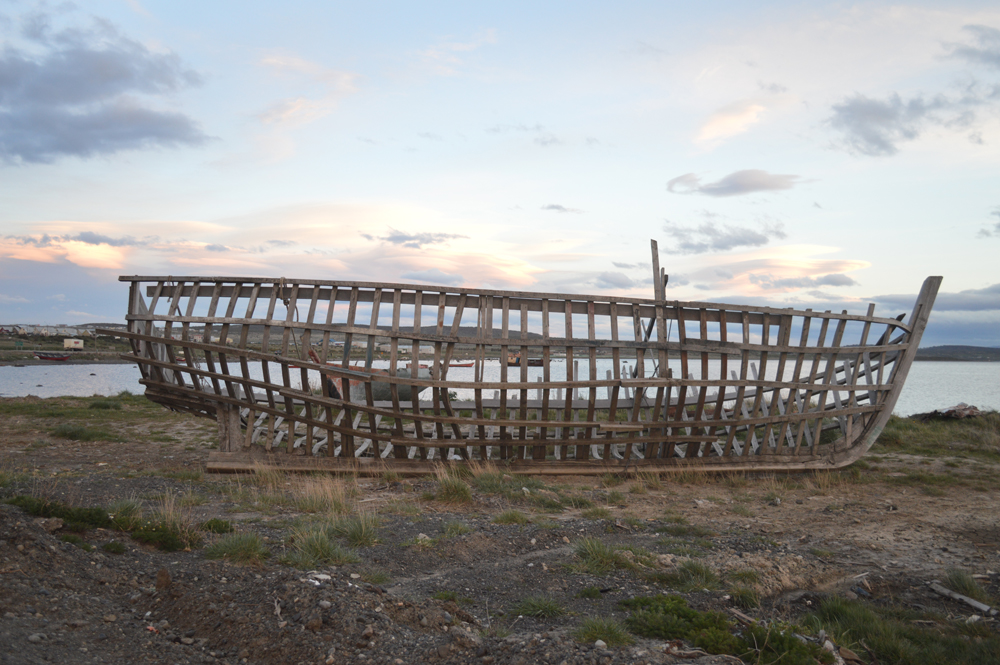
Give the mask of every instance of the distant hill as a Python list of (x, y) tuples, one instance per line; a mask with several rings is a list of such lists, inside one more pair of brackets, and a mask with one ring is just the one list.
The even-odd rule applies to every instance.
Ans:
[(914, 358), (918, 361), (967, 361), (1000, 362), (1000, 348), (954, 345), (944, 345), (931, 347), (920, 348)]

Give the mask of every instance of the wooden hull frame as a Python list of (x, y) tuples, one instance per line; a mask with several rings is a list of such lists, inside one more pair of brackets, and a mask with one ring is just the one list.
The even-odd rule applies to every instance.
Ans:
[[(523, 474), (597, 474), (612, 471), (774, 471), (839, 468), (855, 461), (871, 447), (889, 418), (908, 373), (942, 279), (927, 277), (908, 320), (876, 317), (870, 304), (866, 315), (666, 300), (654, 241), (655, 299), (553, 294), (402, 284), (232, 277), (121, 276), (130, 286), (128, 331), (103, 331), (129, 338), (133, 352), (121, 356), (138, 363), (148, 398), (169, 408), (215, 419), (219, 423), (220, 449), (210, 457), (209, 471), (246, 471), (262, 463), (298, 470), (426, 474), (434, 464), (493, 460)], [(449, 379), (449, 366), (463, 353), (475, 359), (471, 380)], [(531, 381), (528, 365), (508, 368), (507, 357), (514, 353), (542, 357), (543, 365)], [(388, 351), (388, 367), (377, 371), (373, 359), (377, 345)], [(410, 362), (429, 365), (414, 378), (399, 365)], [(361, 364), (349, 356), (358, 341), (367, 353)]]

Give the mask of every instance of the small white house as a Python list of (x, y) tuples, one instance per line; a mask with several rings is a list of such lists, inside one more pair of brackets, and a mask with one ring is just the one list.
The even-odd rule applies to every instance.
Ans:
[(84, 343), (82, 339), (68, 338), (64, 340), (64, 350), (83, 350), (84, 346)]

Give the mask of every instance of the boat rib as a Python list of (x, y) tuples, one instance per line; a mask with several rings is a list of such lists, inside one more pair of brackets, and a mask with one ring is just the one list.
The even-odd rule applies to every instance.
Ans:
[[(582, 474), (627, 470), (788, 470), (837, 468), (854, 462), (870, 448), (892, 413), (930, 313), (942, 278), (927, 277), (909, 317), (877, 318), (872, 304), (865, 315), (668, 300), (654, 240), (654, 299), (520, 292), (421, 285), (276, 278), (122, 276), (130, 285), (128, 332), (106, 331), (129, 338), (132, 352), (122, 356), (138, 364), (149, 400), (218, 421), (220, 449), (209, 457), (209, 471), (243, 471), (265, 464), (305, 470), (426, 473), (432, 464), (495, 461), (521, 473)], [(541, 358), (541, 366), (509, 365), (509, 357)]]

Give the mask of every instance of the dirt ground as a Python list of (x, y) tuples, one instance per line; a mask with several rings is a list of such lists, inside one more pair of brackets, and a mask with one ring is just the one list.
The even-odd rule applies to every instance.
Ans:
[[(121, 498), (135, 497), (153, 510), (166, 494), (177, 498), (194, 524), (218, 517), (261, 537), (272, 554), (262, 566), (247, 566), (206, 558), (204, 548), (166, 553), (134, 541), (119, 531), (92, 529), (80, 535), (92, 552), (63, 540), (65, 530), (9, 505), (0, 506), (0, 663), (485, 663), (737, 663), (733, 656), (710, 656), (677, 642), (639, 638), (631, 646), (609, 647), (579, 641), (573, 634), (586, 617), (626, 618), (619, 600), (673, 590), (648, 573), (669, 571), (688, 558), (704, 563), (720, 575), (719, 588), (683, 593), (693, 608), (729, 611), (734, 605), (729, 581), (740, 571), (753, 570), (761, 606), (741, 611), (755, 619), (797, 621), (830, 594), (929, 610), (957, 619), (977, 614), (970, 606), (934, 594), (927, 585), (953, 567), (973, 573), (995, 597), (1000, 579), (1000, 498), (996, 463), (981, 457), (906, 454), (877, 449), (851, 471), (814, 474), (664, 477), (662, 483), (607, 476), (542, 479), (547, 486), (512, 495), (473, 490), (469, 503), (446, 503), (434, 498), (436, 479), (344, 479), (357, 509), (379, 514), (378, 544), (356, 549), (360, 563), (301, 570), (278, 561), (292, 546), (297, 527), (323, 517), (272, 497), (296, 486), (296, 478), (281, 479), (265, 493), (253, 476), (211, 476), (201, 471), (215, 437), (215, 423), (128, 402), (121, 411), (94, 414), (88, 425), (121, 440), (75, 441), (55, 437), (54, 425), (74, 419), (82, 400), (28, 398), (0, 400), (0, 496), (28, 494), (79, 506), (106, 506)], [(581, 570), (574, 546), (586, 537), (652, 554), (638, 566), (595, 575)], [(557, 601), (564, 614), (536, 619), (516, 612), (518, 602), (538, 595)], [(524, 511), (527, 524), (497, 524), (493, 519), (510, 508)], [(126, 545), (122, 555), (100, 549), (111, 540)], [(580, 597), (580, 591), (595, 587), (599, 598)], [(536, 499), (554, 495), (562, 505)], [(205, 533), (206, 545), (222, 537)]]

